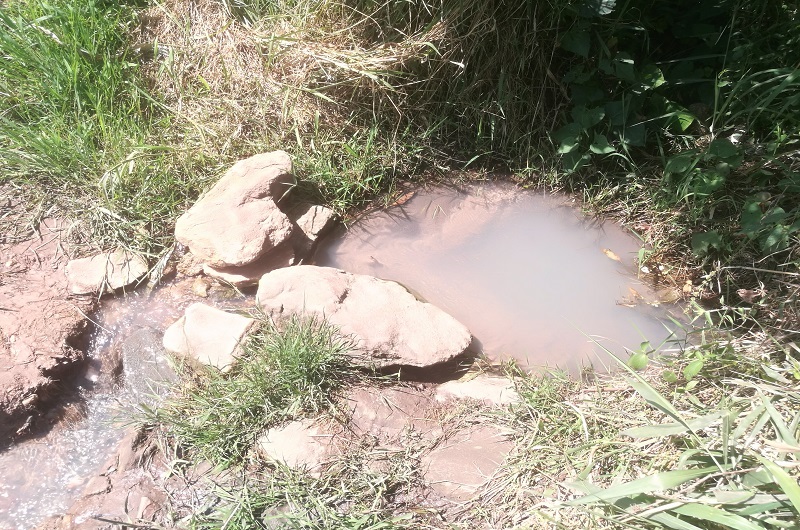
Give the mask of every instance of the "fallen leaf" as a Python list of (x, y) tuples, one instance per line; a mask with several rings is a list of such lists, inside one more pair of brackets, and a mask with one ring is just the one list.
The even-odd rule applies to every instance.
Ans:
[(605, 248), (601, 250), (607, 257), (611, 259), (616, 261), (621, 262), (621, 258), (612, 251), (609, 249)]

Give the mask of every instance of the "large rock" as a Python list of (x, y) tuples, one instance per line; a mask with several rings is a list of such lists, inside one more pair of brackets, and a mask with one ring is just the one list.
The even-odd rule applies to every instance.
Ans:
[[(66, 261), (59, 236), (69, 228), (69, 223), (43, 218), (38, 227), (40, 236), (14, 243), (3, 243), (3, 237), (11, 234), (0, 235), (0, 450), (29, 428), (35, 430), (41, 414), (46, 412), (48, 403), (56, 402), (66, 387), (61, 382), (70, 377), (86, 361), (83, 338), (87, 330), (86, 315), (91, 314), (97, 305), (97, 297), (71, 296), (65, 272)], [(0, 204), (3, 198), (3, 188), (0, 186)], [(25, 205), (16, 205), (21, 212)]]
[(145, 276), (149, 269), (147, 261), (140, 256), (123, 249), (118, 249), (114, 251), (94, 256), (70, 261), (67, 265), (65, 271), (71, 292), (78, 295), (100, 293), (111, 291), (130, 285)]
[(324, 317), (345, 335), (351, 335), (356, 339), (358, 352), (366, 355), (368, 362), (378, 367), (401, 365), (423, 367), (448, 361), (465, 352), (472, 339), (470, 332), (451, 316), (431, 304), (419, 301), (402, 286), (395, 282), (380, 280), (371, 276), (351, 274), (338, 269), (313, 266), (298, 266), (273, 271), (263, 276), (259, 283), (257, 302), (264, 311), (274, 317), (292, 314), (306, 314)]
[(241, 340), (254, 324), (256, 320), (220, 310), (201, 303), (194, 303), (186, 309), (185, 315), (166, 330), (163, 340), (163, 346), (167, 351), (194, 358), (201, 362), (223, 370), (229, 369), (235, 360), (241, 353)]
[(288, 217), (278, 208), (277, 203), (291, 188), (294, 182), (291, 161), (287, 153), (279, 151), (260, 154), (238, 162), (193, 206), (177, 220), (175, 231), (177, 240), (190, 248), (191, 252), (212, 267), (235, 267), (251, 263), (290, 237), (293, 226)]

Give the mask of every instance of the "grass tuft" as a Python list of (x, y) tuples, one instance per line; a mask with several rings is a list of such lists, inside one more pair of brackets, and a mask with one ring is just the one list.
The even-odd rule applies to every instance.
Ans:
[(244, 353), (231, 370), (225, 374), (210, 368), (201, 371), (187, 389), (155, 410), (148, 411), (149, 421), (167, 426), (171, 435), (183, 446), (196, 451), (201, 457), (225, 466), (242, 461), (257, 437), (270, 427), (305, 414), (314, 414), (333, 406), (335, 392), (347, 381), (357, 377), (358, 371), (349, 361), (351, 342), (339, 336), (329, 324), (312, 319), (290, 318), (278, 326), (265, 318), (257, 331), (249, 335), (243, 345)]

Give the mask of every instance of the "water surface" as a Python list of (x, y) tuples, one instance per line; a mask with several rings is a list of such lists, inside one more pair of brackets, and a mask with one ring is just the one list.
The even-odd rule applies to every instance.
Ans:
[(656, 347), (671, 336), (666, 310), (646, 304), (657, 299), (650, 288), (636, 278), (635, 260), (640, 248), (639, 241), (612, 222), (600, 222), (588, 218), (561, 196), (521, 190), (509, 183), (471, 185), (460, 190), (445, 188), (418, 191), (401, 205), (369, 215), (322, 243), (314, 258), (315, 264), (341, 268), (351, 272), (368, 274), (402, 283), (413, 293), (445, 310), (466, 325), (482, 345), (485, 354), (495, 360), (514, 359), (523, 369), (558, 366), (573, 372), (590, 363), (601, 370), (611, 362), (603, 347), (625, 357), (648, 339)]

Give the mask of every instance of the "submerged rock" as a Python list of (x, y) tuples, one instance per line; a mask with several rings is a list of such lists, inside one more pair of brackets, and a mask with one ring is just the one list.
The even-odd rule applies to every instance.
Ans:
[(238, 162), (193, 206), (177, 220), (175, 231), (177, 240), (188, 247), (193, 254), (212, 267), (237, 267), (251, 263), (288, 239), (291, 235), (293, 226), (288, 217), (279, 209), (277, 204), (290, 189), (294, 182), (291, 160), (288, 154), (281, 150), (257, 155)]
[(203, 268), (203, 273), (208, 276), (237, 287), (255, 286), (264, 274), (278, 268), (288, 267), (294, 263), (295, 252), (291, 244), (287, 242), (281, 244), (254, 262), (240, 267), (216, 268), (206, 264)]
[(364, 275), (351, 274), (338, 269), (304, 265), (272, 271), (261, 278), (257, 294), (257, 302), (264, 312), (275, 317), (293, 314), (305, 314), (323, 317), (343, 334), (352, 336), (356, 341), (358, 353), (364, 354), (368, 362), (378, 367), (397, 365), (423, 367), (449, 361), (465, 352), (472, 341), (471, 333), (454, 318), (433, 305), (419, 301), (400, 284)]
[(227, 370), (241, 353), (241, 340), (255, 323), (254, 319), (231, 313), (200, 303), (194, 303), (186, 309), (185, 315), (167, 329), (163, 338), (163, 346), (168, 351), (186, 356), (190, 356), (205, 364), (213, 366), (221, 370)]
[(115, 251), (70, 261), (66, 267), (65, 272), (71, 293), (79, 295), (101, 293), (111, 291), (128, 286), (144, 277), (149, 270), (148, 262), (142, 257), (121, 248)]

